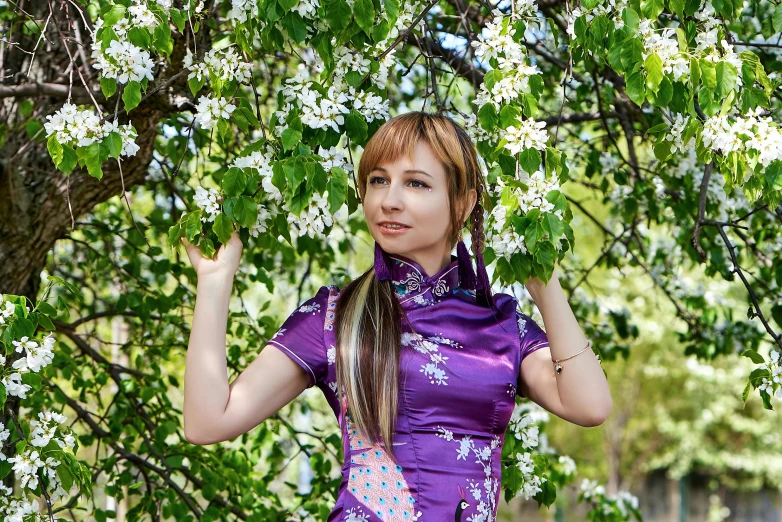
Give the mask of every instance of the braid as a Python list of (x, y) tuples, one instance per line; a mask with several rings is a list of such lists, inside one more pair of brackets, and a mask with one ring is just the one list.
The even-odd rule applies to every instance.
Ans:
[(483, 251), (485, 241), (483, 208), (482, 203), (484, 188), (482, 181), (480, 178), (476, 184), (476, 190), (477, 196), (476, 203), (471, 213), (471, 218), (472, 222), (470, 231), (472, 236), (471, 247), (473, 254), (477, 256), (478, 253)]

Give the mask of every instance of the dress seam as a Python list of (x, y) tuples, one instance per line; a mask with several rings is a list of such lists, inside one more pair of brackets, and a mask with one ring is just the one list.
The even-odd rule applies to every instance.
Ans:
[(409, 414), (409, 407), (407, 394), (406, 379), (403, 389), (403, 396), (405, 405), (407, 422), (410, 430), (410, 440), (415, 460), (415, 468), (416, 476), (415, 487), (419, 497), (413, 505), (413, 516), (418, 510), (418, 505), (420, 505), (421, 497), (421, 493), (420, 468), (415, 439), (415, 434), (412, 425), (411, 418)]

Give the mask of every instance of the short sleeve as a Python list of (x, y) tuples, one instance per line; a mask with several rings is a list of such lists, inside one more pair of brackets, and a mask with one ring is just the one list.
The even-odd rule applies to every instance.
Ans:
[(548, 338), (546, 332), (530, 317), (517, 310), (516, 313), (519, 330), (520, 346), (520, 364), (526, 356), (535, 351), (549, 346)]
[(525, 397), (521, 391), (521, 363), (526, 356), (535, 351), (549, 346), (547, 335), (543, 329), (530, 317), (516, 310), (516, 314), (519, 333), (519, 362), (517, 376), (517, 396)]
[(287, 355), (307, 372), (310, 377), (310, 383), (308, 388), (326, 380), (328, 366), (328, 359), (324, 336), (324, 326), (328, 309), (330, 290), (328, 286), (322, 286), (314, 296), (300, 305), (285, 321), (269, 342)]

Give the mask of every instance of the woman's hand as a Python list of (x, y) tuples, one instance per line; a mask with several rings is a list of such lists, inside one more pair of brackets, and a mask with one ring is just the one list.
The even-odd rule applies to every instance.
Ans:
[(227, 243), (223, 244), (212, 259), (205, 258), (200, 251), (199, 247), (191, 244), (184, 236), (182, 240), (186, 248), (188, 257), (199, 278), (206, 276), (219, 275), (233, 277), (238, 268), (242, 253), (243, 245), (237, 231), (235, 230)]

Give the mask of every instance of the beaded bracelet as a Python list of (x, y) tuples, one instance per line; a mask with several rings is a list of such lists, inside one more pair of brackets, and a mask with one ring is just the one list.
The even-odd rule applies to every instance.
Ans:
[(581, 351), (573, 355), (563, 359), (556, 359), (556, 360), (552, 358), (552, 361), (555, 367), (556, 374), (561, 374), (563, 367), (559, 363), (563, 361), (567, 360), (580, 354), (587, 350), (591, 345), (591, 341), (588, 341), (586, 347)]

